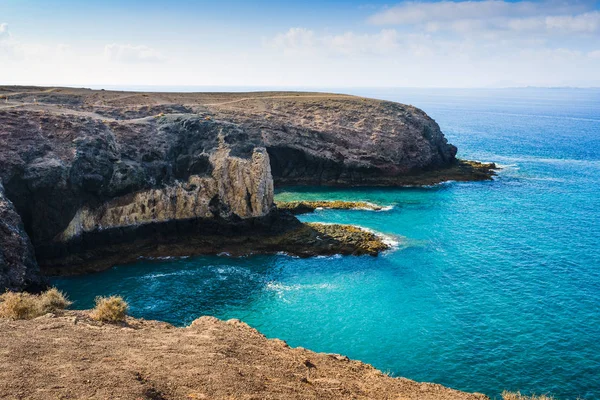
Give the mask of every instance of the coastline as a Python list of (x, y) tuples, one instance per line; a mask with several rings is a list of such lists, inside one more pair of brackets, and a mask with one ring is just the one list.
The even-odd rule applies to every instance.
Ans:
[[(402, 104), (341, 95), (300, 93), (211, 94), (133, 94), (60, 88), (38, 91), (34, 88), (11, 94), (11, 103), (0, 110), (0, 183), (23, 246), (36, 250), (29, 269), (42, 277), (91, 273), (144, 258), (184, 257), (206, 254), (243, 255), (285, 253), (293, 256), (376, 255), (395, 246), (386, 236), (352, 225), (302, 223), (292, 215), (304, 206), (278, 212), (273, 202), (274, 188), (286, 185), (357, 186), (428, 186), (447, 181), (483, 181), (492, 179), (496, 165), (455, 159), (457, 148), (448, 143), (436, 122), (420, 109)], [(223, 323), (207, 317), (181, 330), (159, 323), (131, 319), (123, 326), (104, 326), (91, 323), (84, 312), (67, 311), (63, 316), (50, 315), (30, 321), (0, 321), (0, 330), (6, 329), (22, 358), (29, 359), (32, 346), (55, 365), (63, 356), (93, 359), (86, 382), (95, 390), (115, 390), (99, 382), (99, 376), (121, 379), (123, 392), (142, 389), (142, 398), (206, 398), (205, 392), (170, 392), (175, 386), (188, 389), (196, 383), (185, 375), (194, 365), (180, 370), (188, 336), (217, 332), (208, 344), (211, 357), (197, 374), (212, 374), (210, 393), (221, 389), (225, 397), (239, 381), (238, 394), (259, 393), (275, 398), (290, 385), (295, 388), (286, 398), (304, 398), (307, 392), (322, 398), (385, 398), (401, 394), (410, 399), (484, 399), (484, 395), (469, 395), (438, 386), (391, 378), (358, 361), (348, 370), (330, 365), (337, 378), (346, 372), (351, 378), (333, 381), (329, 374), (311, 378), (309, 373), (298, 381), (297, 357), (311, 357), (320, 373), (327, 370), (324, 355), (293, 348), (294, 356), (244, 358), (248, 351), (270, 351), (264, 337), (241, 322)], [(38, 387), (35, 381), (56, 382), (53, 370), (41, 368), (38, 376), (20, 371), (4, 380), (19, 382), (21, 394)], [(138, 357), (118, 363), (119, 355), (103, 347), (89, 352), (100, 336), (90, 341), (88, 329), (102, 336), (103, 342), (137, 351)], [(167, 342), (177, 336), (173, 351), (143, 353), (160, 343), (161, 332), (164, 327)], [(270, 379), (255, 370), (279, 366), (288, 358), (294, 362), (285, 374), (275, 368)], [(151, 363), (134, 372), (127, 370), (154, 358), (170, 359), (171, 369)], [(339, 208), (382, 209), (368, 203), (338, 204)], [(60, 389), (88, 394), (76, 379)], [(58, 338), (75, 342), (42, 348), (44, 341)], [(258, 337), (252, 347), (240, 352), (249, 337)], [(231, 325), (242, 330), (240, 338), (226, 327)], [(279, 380), (270, 393), (268, 379)], [(313, 391), (326, 381), (325, 391)], [(240, 371), (232, 377), (232, 363)], [(17, 336), (33, 329), (34, 335)], [(20, 283), (13, 290), (28, 289)], [(211, 386), (216, 381), (224, 382), (220, 387)], [(347, 358), (332, 358), (345, 363)]]
[[(169, 227), (157, 227), (151, 224), (133, 229), (112, 231), (110, 230), (89, 234), (82, 239), (89, 243), (98, 243), (95, 247), (88, 245), (81, 247), (78, 242), (68, 243), (63, 247), (53, 246), (52, 252), (38, 259), (42, 271), (49, 276), (69, 276), (102, 271), (117, 265), (136, 263), (140, 258), (159, 259), (167, 257), (186, 257), (190, 256), (228, 254), (232, 256), (242, 256), (254, 254), (270, 254), (285, 253), (289, 255), (303, 257), (341, 255), (365, 255), (376, 256), (381, 252), (391, 248), (384, 236), (353, 225), (302, 223), (287, 213), (277, 213), (264, 219), (253, 221), (246, 221), (235, 226), (207, 225), (197, 221), (188, 221), (183, 227), (178, 224), (173, 224)], [(38, 255), (43, 250), (38, 249)]]

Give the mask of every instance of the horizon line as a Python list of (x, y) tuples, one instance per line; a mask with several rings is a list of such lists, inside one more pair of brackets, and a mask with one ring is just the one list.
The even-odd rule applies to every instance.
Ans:
[(100, 90), (105, 88), (110, 90), (121, 91), (146, 91), (143, 89), (158, 88), (164, 88), (179, 89), (188, 88), (192, 89), (197, 88), (209, 88), (254, 89), (267, 90), (271, 89), (284, 90), (296, 90), (300, 91), (310, 89), (383, 89), (392, 90), (396, 89), (425, 90), (511, 90), (534, 89), (551, 89), (558, 90), (562, 89), (585, 90), (589, 90), (600, 89), (600, 86), (571, 86), (567, 85), (563, 86), (527, 86), (457, 87), (439, 87), (417, 86), (355, 86), (295, 85), (198, 85), (194, 84), (188, 85), (180, 85), (176, 84), (172, 85), (132, 84), (60, 84), (56, 85), (48, 84), (6, 84), (0, 83), (0, 87), (30, 87), (53, 88), (64, 88), (81, 89)]

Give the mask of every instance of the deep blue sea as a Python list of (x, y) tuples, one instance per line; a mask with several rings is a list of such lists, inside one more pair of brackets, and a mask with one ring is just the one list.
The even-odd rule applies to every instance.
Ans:
[(184, 325), (204, 314), (226, 319), (239, 318), (269, 336), (317, 351), (341, 353), (396, 375), (498, 397), (502, 390), (555, 394), (559, 399), (600, 399), (600, 89), (423, 90), (393, 89), (380, 90), (354, 89), (346, 92), (407, 103), (420, 107), (438, 122), (449, 141), (459, 147), (459, 157), (499, 163), (503, 168), (494, 182), (448, 183), (426, 188), (376, 189), (281, 188), (276, 197), (281, 200), (304, 199), (362, 200), (393, 207), (385, 212), (319, 210), (301, 220), (355, 224), (381, 232), (397, 242), (396, 248), (378, 257), (329, 257), (300, 259), (282, 255), (235, 258), (215, 256), (139, 263), (81, 277), (55, 279), (54, 283), (68, 293), (77, 308), (90, 308), (96, 295), (121, 294), (129, 301), (132, 315)]

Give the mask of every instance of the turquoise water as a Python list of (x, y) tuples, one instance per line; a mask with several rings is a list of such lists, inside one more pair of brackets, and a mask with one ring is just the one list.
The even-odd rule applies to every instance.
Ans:
[(354, 91), (359, 94), (411, 103), (426, 110), (441, 126), (449, 140), (459, 147), (459, 157), (502, 163), (504, 169), (492, 183), (446, 183), (432, 188), (335, 190), (319, 188), (284, 188), (278, 192), (278, 200), (307, 199), (363, 200), (394, 207), (384, 212), (323, 210), (301, 217), (306, 221), (352, 223), (384, 233), (398, 242), (396, 248), (378, 257), (334, 257), (299, 259), (282, 255), (235, 258), (215, 256), (145, 262), (83, 277), (55, 279), (55, 285), (68, 292), (78, 308), (90, 308), (96, 295), (121, 294), (130, 302), (132, 315), (185, 325), (205, 313), (222, 318), (239, 318), (269, 336), (318, 351), (342, 353), (397, 375), (496, 396), (504, 389), (553, 394), (562, 399), (600, 399), (600, 91), (523, 89), (487, 91), (382, 90)]

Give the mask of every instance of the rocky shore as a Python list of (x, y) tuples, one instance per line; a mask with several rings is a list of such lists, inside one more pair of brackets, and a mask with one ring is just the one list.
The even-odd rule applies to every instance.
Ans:
[(320, 208), (327, 209), (357, 209), (379, 211), (383, 209), (381, 206), (363, 201), (300, 201), (280, 202), (276, 202), (276, 205), (279, 210), (285, 210), (290, 212), (295, 215), (310, 213)]
[(393, 378), (368, 365), (337, 354), (316, 353), (302, 348), (291, 348), (285, 342), (275, 339), (270, 340), (251, 327), (237, 320), (221, 321), (211, 317), (201, 317), (185, 328), (176, 328), (166, 323), (128, 318), (124, 324), (104, 324), (90, 319), (88, 311), (67, 311), (59, 314), (50, 314), (31, 320), (12, 321), (0, 319), (0, 334), (3, 346), (0, 356), (0, 398), (28, 399), (70, 398), (79, 399), (145, 399), (149, 400), (194, 399), (395, 399), (418, 400), (485, 400), (487, 396), (462, 392), (431, 383), (421, 383), (403, 378)]
[(317, 93), (273, 92), (241, 93), (144, 93), (64, 88), (0, 87), (0, 191), (0, 211), (8, 216), (0, 227), (0, 289), (33, 289), (44, 286), (44, 275), (80, 273), (102, 269), (143, 256), (170, 256), (228, 252), (232, 254), (281, 251), (298, 255), (340, 254), (372, 254), (384, 248), (368, 238), (369, 233), (337, 234), (315, 242), (315, 227), (302, 226), (294, 217), (277, 209), (273, 201), (274, 185), (296, 184), (349, 186), (372, 185), (427, 185), (449, 180), (487, 180), (493, 176), (493, 165), (456, 160), (456, 148), (447, 142), (438, 125), (421, 110), (408, 105), (344, 95)]
[[(178, 257), (211, 254), (216, 255), (242, 256), (252, 254), (268, 254), (285, 253), (289, 255), (302, 257), (335, 255), (365, 255), (376, 256), (381, 252), (391, 248), (382, 237), (371, 232), (350, 225), (307, 223), (301, 223), (290, 215), (280, 216), (271, 214), (266, 218), (249, 221), (241, 221), (237, 224), (212, 225), (213, 230), (207, 231), (212, 226), (203, 221), (179, 221), (170, 228), (161, 227), (157, 230), (151, 225), (145, 225), (118, 236), (118, 240), (111, 241), (112, 234), (108, 236), (101, 246), (89, 246), (92, 250), (82, 250), (77, 244), (75, 248), (53, 248), (59, 250), (55, 257), (45, 257), (41, 265), (46, 275), (65, 276), (101, 271), (116, 265), (136, 262), (141, 258), (158, 259), (166, 257)], [(90, 241), (103, 240), (95, 233), (92, 237), (84, 236), (83, 240)], [(179, 224), (190, 225), (178, 229)], [(273, 226), (280, 226), (280, 230), (275, 230)], [(139, 232), (148, 228), (151, 232)]]

